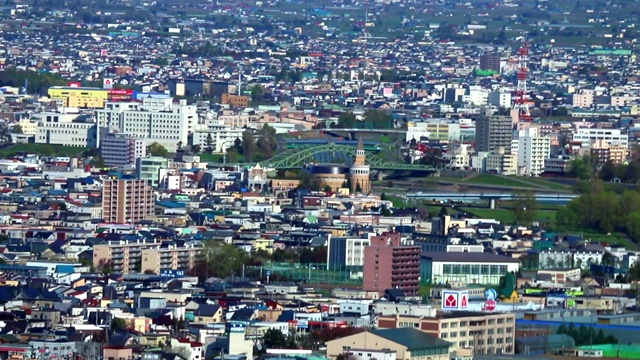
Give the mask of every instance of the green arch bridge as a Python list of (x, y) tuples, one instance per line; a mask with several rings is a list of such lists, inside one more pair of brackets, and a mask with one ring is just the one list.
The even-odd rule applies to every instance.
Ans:
[[(301, 146), (294, 149), (289, 149), (279, 153), (270, 159), (260, 162), (261, 166), (268, 168), (274, 168), (278, 170), (299, 169), (309, 163), (334, 163), (351, 165), (355, 158), (356, 150), (355, 146), (328, 144), (319, 145)], [(400, 163), (386, 160), (370, 152), (366, 153), (366, 163), (370, 166), (372, 170), (388, 170), (411, 171), (433, 172), (436, 170), (433, 166)], [(229, 163), (225, 164), (215, 163), (209, 163), (209, 167), (220, 167), (232, 165), (237, 166), (252, 166), (256, 163)]]

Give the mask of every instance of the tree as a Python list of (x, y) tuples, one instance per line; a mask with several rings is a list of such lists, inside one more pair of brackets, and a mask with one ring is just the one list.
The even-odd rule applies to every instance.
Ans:
[(207, 240), (203, 251), (202, 258), (198, 260), (193, 268), (188, 272), (193, 276), (198, 276), (202, 282), (212, 276), (224, 279), (241, 271), (243, 265), (247, 264), (248, 260), (248, 254), (235, 246), (224, 243), (220, 241), (211, 240)]
[(528, 192), (524, 193), (516, 194), (516, 198), (514, 202), (514, 207), (515, 219), (517, 223), (529, 225), (532, 223), (535, 218), (535, 213), (539, 207), (538, 203), (532, 193)]
[(21, 126), (22, 125), (16, 124), (11, 128), (11, 132), (14, 134), (23, 134), (23, 130)]
[(364, 114), (364, 122), (365, 128), (370, 129), (390, 129), (394, 127), (394, 121), (392, 116), (389, 112), (381, 110), (367, 110)]
[(588, 155), (582, 156), (584, 157), (574, 159), (569, 162), (569, 170), (568, 174), (572, 177), (577, 178), (583, 180), (587, 180), (592, 178), (595, 171), (596, 165), (592, 158)]
[(282, 349), (286, 348), (287, 340), (283, 333), (279, 329), (269, 328), (265, 333), (263, 337), (263, 341), (264, 345), (267, 349)]
[(165, 147), (160, 144), (156, 142), (151, 143), (147, 148), (147, 153), (152, 156), (163, 157), (167, 157), (168, 155), (168, 151)]
[(201, 149), (201, 146), (197, 144), (196, 144), (192, 146), (191, 147), (191, 153), (195, 155), (196, 154), (200, 153)]
[(256, 148), (255, 139), (253, 135), (252, 130), (246, 129), (242, 135), (242, 153), (244, 157), (247, 162), (251, 162), (256, 152)]
[(104, 159), (101, 155), (97, 155), (92, 158), (90, 163), (91, 163), (92, 166), (98, 168), (102, 168), (106, 166)]
[(357, 126), (357, 120), (355, 115), (351, 112), (344, 112), (339, 115), (338, 120), (337, 127), (349, 129), (350, 128), (356, 128)]
[(205, 152), (208, 154), (212, 154), (214, 150), (213, 139), (211, 133), (208, 133), (206, 138), (205, 141)]
[(253, 160), (260, 161), (265, 160), (274, 156), (274, 152), (277, 148), (278, 144), (276, 137), (276, 133), (275, 128), (266, 124), (256, 133), (257, 140), (255, 145), (257, 158)]
[(264, 88), (259, 84), (255, 84), (251, 89), (251, 98), (253, 102), (258, 102), (261, 100), (264, 93)]
[(442, 206), (439, 212), (439, 217), (449, 216), (448, 215), (448, 211), (446, 206)]
[(355, 191), (356, 193), (360, 193), (362, 192), (362, 188), (359, 182), (356, 185)]
[(307, 190), (312, 191), (320, 191), (322, 184), (321, 180), (314, 176), (308, 172), (303, 170), (299, 175), (297, 179), (300, 181), (298, 188)]
[(111, 322), (110, 327), (112, 331), (118, 331), (125, 330), (129, 328), (129, 325), (125, 319), (117, 317), (114, 317)]
[(177, 145), (176, 143), (177, 151), (178, 152), (182, 152), (183, 150), (183, 145), (182, 141), (178, 141)]

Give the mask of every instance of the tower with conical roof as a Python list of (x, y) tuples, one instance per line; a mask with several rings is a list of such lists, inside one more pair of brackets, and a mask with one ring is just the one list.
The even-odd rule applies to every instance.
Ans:
[(364, 193), (368, 193), (371, 191), (370, 166), (366, 164), (366, 156), (362, 139), (361, 137), (359, 140), (353, 165), (350, 168), (351, 192), (354, 193), (359, 192)]

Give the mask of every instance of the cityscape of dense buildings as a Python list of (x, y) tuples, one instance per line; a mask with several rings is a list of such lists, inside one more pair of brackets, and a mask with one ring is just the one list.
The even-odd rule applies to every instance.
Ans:
[(347, 1), (167, 2), (73, 2), (17, 0), (3, 3), (0, 24), (0, 359), (125, 360), (416, 360), (640, 358), (638, 296), (640, 289), (640, 70), (633, 15), (640, 10), (634, 2), (519, 1), (487, 2)]

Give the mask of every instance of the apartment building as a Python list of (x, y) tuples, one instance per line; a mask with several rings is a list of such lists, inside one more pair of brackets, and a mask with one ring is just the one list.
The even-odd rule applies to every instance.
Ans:
[(101, 135), (100, 146), (101, 155), (106, 166), (115, 167), (132, 167), (136, 165), (136, 159), (146, 156), (146, 142), (142, 139), (127, 134), (113, 133), (108, 133), (103, 131)]
[(362, 274), (365, 258), (365, 249), (371, 244), (371, 240), (368, 238), (352, 237), (332, 237), (328, 240), (327, 253), (327, 270), (341, 270), (342, 267), (346, 267), (347, 270), (352, 271), (352, 275), (356, 274), (362, 277), (363, 273)]
[(593, 106), (595, 99), (595, 90), (583, 90), (582, 93), (574, 94), (572, 98), (572, 103), (573, 107), (582, 108), (590, 108)]
[(603, 141), (612, 146), (621, 146), (627, 149), (629, 142), (627, 134), (623, 134), (621, 129), (612, 129), (590, 128), (578, 128), (573, 134), (573, 141), (581, 142), (583, 147), (588, 147), (598, 141)]
[(486, 154), (485, 163), (485, 170), (488, 172), (496, 173), (504, 175), (516, 175), (518, 170), (518, 155), (513, 153), (506, 151), (504, 147), (500, 147), (494, 152)]
[(598, 164), (602, 165), (608, 162), (611, 162), (615, 164), (621, 164), (625, 162), (627, 158), (629, 151), (627, 147), (619, 145), (615, 146), (610, 144), (603, 140), (596, 140), (592, 145), (590, 149), (590, 154), (592, 159), (596, 159)]
[(503, 108), (509, 108), (512, 103), (512, 97), (511, 92), (505, 91), (491, 91), (488, 96), (488, 104), (491, 105)]
[(173, 103), (173, 98), (150, 98), (143, 98), (141, 102), (106, 102), (104, 109), (96, 110), (97, 125), (101, 128), (108, 128), (143, 139), (148, 143), (157, 142), (171, 152), (177, 151), (180, 142), (183, 146), (188, 144), (189, 136), (198, 122), (197, 108), (187, 104), (186, 100), (182, 100), (178, 103)]
[(214, 153), (225, 153), (228, 148), (232, 147), (237, 139), (242, 139), (242, 136), (245, 129), (241, 127), (239, 128), (235, 128), (230, 125), (225, 124), (224, 120), (218, 119), (210, 121), (206, 124), (201, 124), (196, 127), (192, 137), (192, 145), (199, 145), (203, 150), (207, 148), (208, 144), (210, 143)]
[(147, 157), (141, 157), (136, 159), (136, 178), (149, 182), (153, 187), (157, 187), (159, 184), (161, 176), (161, 169), (169, 169), (169, 159), (161, 157), (154, 157), (151, 156)]
[(476, 151), (480, 152), (485, 151), (495, 151), (499, 148), (502, 147), (506, 149), (510, 149), (513, 136), (513, 126), (511, 117), (505, 116), (495, 116), (480, 116), (476, 122)]
[(453, 311), (451, 312), (440, 312), (434, 317), (411, 316), (401, 315), (378, 316), (378, 328), (382, 329), (401, 328), (405, 327), (416, 328), (426, 333), (447, 341), (452, 344), (452, 350), (463, 349), (472, 349), (474, 354), (478, 355), (485, 354), (514, 354), (515, 324), (515, 313), (489, 313), (465, 311)]
[(408, 295), (415, 295), (418, 293), (420, 272), (420, 254), (421, 248), (417, 246), (403, 244), (400, 234), (391, 233), (371, 237), (371, 245), (365, 248), (364, 263), (363, 289), (367, 291), (377, 291), (381, 294), (388, 289), (397, 288), (401, 289)]
[(154, 212), (154, 198), (153, 189), (149, 182), (145, 180), (120, 178), (122, 179), (109, 179), (104, 181), (102, 195), (102, 204), (104, 221), (110, 223), (128, 223), (132, 224), (145, 219)]
[(92, 122), (81, 121), (78, 114), (48, 113), (44, 113), (40, 115), (40, 121), (37, 126), (35, 137), (35, 143), (44, 144), (51, 144), (68, 146), (91, 147), (97, 147), (99, 143), (96, 124)]
[(120, 273), (125, 274), (136, 272), (142, 272), (142, 250), (147, 249), (159, 248), (161, 244), (158, 242), (154, 242), (134, 241), (136, 242), (123, 241), (111, 242), (104, 244), (97, 244), (93, 246), (93, 264), (96, 269), (100, 269), (109, 264), (113, 270)]
[[(413, 127), (421, 130), (426, 135), (419, 135), (422, 136), (427, 136), (431, 139), (446, 141), (460, 141), (460, 125), (457, 120), (443, 119), (430, 119), (425, 121), (413, 123)], [(420, 130), (412, 130), (416, 132)], [(419, 141), (419, 137), (415, 139)]]
[(519, 132), (518, 145), (518, 167), (520, 175), (529, 176), (540, 176), (544, 171), (545, 161), (550, 155), (551, 145), (550, 138), (539, 136), (537, 128), (531, 128)]
[(166, 248), (162, 248), (142, 249), (142, 263), (141, 267), (143, 272), (152, 272), (158, 275), (162, 270), (173, 269), (187, 270), (194, 267), (203, 249), (202, 247), (184, 246), (186, 247), (178, 247), (171, 245)]

